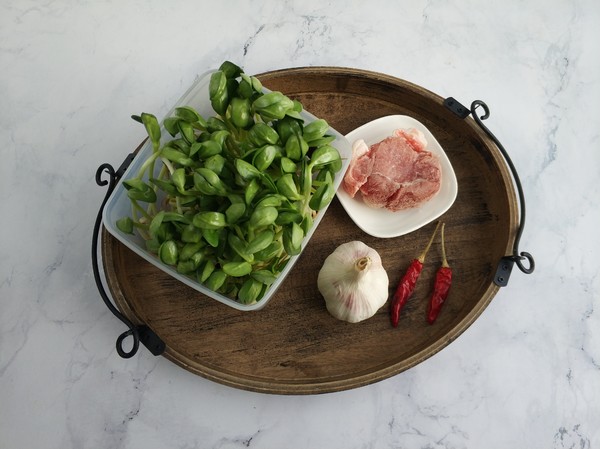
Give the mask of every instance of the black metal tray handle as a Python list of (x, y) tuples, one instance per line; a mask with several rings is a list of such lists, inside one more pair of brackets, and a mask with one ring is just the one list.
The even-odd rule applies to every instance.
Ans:
[[(96, 183), (100, 186), (108, 185), (108, 189), (105, 196), (98, 213), (95, 223), (92, 240), (92, 262), (95, 281), (100, 294), (109, 310), (129, 328), (117, 338), (116, 345), (117, 353), (123, 358), (132, 358), (138, 351), (140, 342), (149, 349), (152, 354), (156, 356), (162, 354), (165, 349), (165, 344), (147, 325), (136, 325), (121, 313), (112, 303), (105, 290), (101, 279), (98, 260), (98, 241), (102, 219), (102, 214), (106, 203), (109, 197), (127, 168), (131, 163), (134, 157), (134, 153), (130, 153), (116, 172), (110, 164), (106, 163), (101, 165), (96, 172)], [(133, 342), (131, 349), (127, 351), (123, 346), (126, 338), (132, 336)], [(104, 174), (109, 175), (109, 180), (102, 179)]]
[[(447, 108), (461, 118), (465, 119), (471, 114), (474, 120), (493, 141), (499, 149), (511, 171), (518, 192), (520, 213), (519, 227), (513, 245), (513, 254), (503, 256), (498, 264), (494, 278), (494, 283), (499, 286), (502, 287), (507, 285), (514, 264), (516, 263), (519, 269), (526, 274), (531, 274), (535, 268), (535, 262), (531, 254), (527, 252), (519, 252), (519, 245), (522, 233), (525, 225), (526, 213), (525, 200), (522, 185), (516, 169), (506, 150), (495, 136), (483, 123), (490, 115), (489, 107), (482, 100), (476, 100), (471, 103), (471, 109), (467, 108), (453, 98), (451, 97), (445, 99), (444, 104)], [(484, 113), (481, 117), (477, 115), (476, 111), (478, 107), (483, 108)], [(522, 264), (524, 260), (527, 260), (527, 265)]]

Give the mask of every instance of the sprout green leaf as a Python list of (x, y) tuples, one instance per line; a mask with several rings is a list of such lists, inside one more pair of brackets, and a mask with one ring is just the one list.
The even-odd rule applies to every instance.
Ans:
[(226, 60), (210, 77), (207, 98), (216, 114), (204, 117), (190, 105), (180, 105), (160, 123), (154, 115), (147, 113), (131, 116), (144, 126), (152, 146), (152, 152), (142, 164), (137, 173), (121, 181), (131, 201), (131, 215), (118, 219), (116, 225), (122, 233), (141, 235), (147, 248), (166, 264), (213, 290), (245, 304), (251, 304), (260, 300), (275, 281), (291, 257), (300, 254), (305, 237), (313, 226), (315, 214), (321, 213), (335, 195), (334, 179), (342, 164), (326, 119), (317, 119), (305, 123), (302, 104), (279, 91), (265, 92), (258, 78), (245, 74), (240, 66)]

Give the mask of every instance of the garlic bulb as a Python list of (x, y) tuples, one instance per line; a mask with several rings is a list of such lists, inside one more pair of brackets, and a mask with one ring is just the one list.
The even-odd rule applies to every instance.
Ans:
[(325, 299), (327, 309), (335, 318), (353, 323), (362, 321), (374, 315), (387, 301), (389, 280), (378, 252), (360, 241), (352, 241), (341, 245), (331, 254), (327, 257), (318, 275), (318, 288)]

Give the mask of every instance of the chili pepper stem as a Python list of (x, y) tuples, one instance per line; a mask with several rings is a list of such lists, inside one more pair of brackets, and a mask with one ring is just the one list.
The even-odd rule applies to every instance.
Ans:
[(449, 268), (449, 265), (446, 257), (445, 244), (445, 238), (444, 234), (445, 228), (445, 223), (442, 223), (441, 233), (442, 247), (442, 258), (443, 258), (441, 266)]
[(437, 231), (440, 225), (440, 224), (439, 220), (434, 231), (426, 247), (423, 252), (417, 259), (419, 262), (424, 263), (427, 254), (430, 248), (437, 233)]

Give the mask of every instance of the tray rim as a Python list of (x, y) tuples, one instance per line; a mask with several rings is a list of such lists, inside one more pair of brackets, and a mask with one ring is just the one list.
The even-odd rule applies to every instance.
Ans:
[[(466, 316), (443, 338), (428, 346), (410, 357), (392, 365), (387, 366), (377, 371), (357, 375), (352, 377), (336, 378), (329, 380), (317, 382), (292, 382), (288, 380), (267, 382), (263, 380), (247, 378), (241, 379), (234, 375), (197, 363), (184, 354), (175, 350), (167, 344), (163, 356), (177, 365), (195, 374), (212, 381), (235, 388), (244, 390), (270, 394), (293, 395), (317, 394), (337, 392), (369, 385), (389, 378), (415, 366), (436, 354), (461, 335), (474, 322), (490, 303), (500, 287), (491, 283), (482, 297)], [(120, 311), (137, 325), (147, 324), (137, 316), (120, 290), (115, 276), (107, 276), (106, 280), (115, 302)], [(110, 246), (114, 244), (121, 244), (104, 228), (101, 246), (103, 262), (109, 258), (104, 257), (110, 253)], [(104, 267), (110, 272), (115, 273), (111, 264)]]
[[(369, 385), (391, 377), (413, 367), (436, 354), (461, 335), (468, 327), (472, 325), (490, 303), (500, 288), (491, 281), (483, 295), (461, 321), (454, 325), (446, 335), (409, 357), (399, 362), (368, 373), (360, 373), (351, 377), (347, 376), (322, 380), (317, 382), (305, 381), (295, 382), (287, 380), (277, 380), (267, 381), (259, 379), (243, 378), (198, 363), (167, 345), (163, 356), (177, 365), (197, 375), (224, 385), (244, 390), (272, 394), (318, 394), (336, 392)], [(413, 89), (433, 101), (442, 104), (444, 100), (441, 96), (411, 82), (394, 76), (368, 70), (333, 66), (306, 66), (279, 69), (258, 74), (258, 78), (278, 77), (282, 76), (291, 77), (298, 75), (326, 75), (362, 77), (371, 81), (376, 80), (395, 85), (399, 87)], [(478, 127), (472, 118), (468, 117), (464, 120), (485, 145), (499, 170), (499, 174), (505, 182), (510, 217), (507, 243), (504, 252), (509, 254), (515, 239), (518, 223), (518, 209), (512, 176), (506, 163), (495, 143)], [(145, 324), (135, 313), (119, 287), (111, 258), (111, 245), (120, 243), (102, 226), (101, 248), (102, 262), (105, 273), (105, 279), (113, 299), (119, 310), (133, 322), (138, 325)]]

